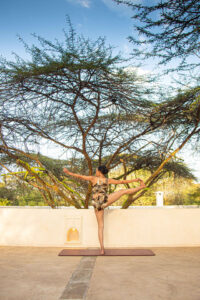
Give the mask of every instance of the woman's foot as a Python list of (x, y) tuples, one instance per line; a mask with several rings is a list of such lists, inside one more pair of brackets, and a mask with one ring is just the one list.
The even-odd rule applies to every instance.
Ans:
[(105, 250), (103, 249), (101, 249), (100, 254), (104, 255), (105, 254)]

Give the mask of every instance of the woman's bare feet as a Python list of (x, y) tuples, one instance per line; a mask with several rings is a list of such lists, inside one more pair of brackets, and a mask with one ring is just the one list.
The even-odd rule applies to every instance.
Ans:
[(104, 255), (105, 254), (105, 250), (103, 249), (101, 249), (100, 254)]

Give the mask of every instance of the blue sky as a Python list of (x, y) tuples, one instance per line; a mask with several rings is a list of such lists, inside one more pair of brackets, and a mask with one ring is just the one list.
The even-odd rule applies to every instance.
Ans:
[(116, 50), (128, 51), (130, 46), (127, 40), (127, 36), (132, 32), (131, 10), (116, 4), (111, 0), (33, 0), (9, 0), (5, 1), (1, 1), (0, 18), (0, 36), (1, 40), (0, 53), (10, 59), (12, 50), (20, 55), (26, 55), (22, 44), (18, 42), (16, 34), (18, 34), (27, 42), (34, 42), (34, 41), (30, 34), (35, 33), (51, 40), (55, 38), (62, 40), (63, 38), (63, 34), (62, 29), (66, 27), (66, 15), (70, 16), (73, 25), (76, 30), (84, 35), (95, 39), (100, 36), (106, 36), (107, 42), (117, 47)]
[[(28, 43), (35, 43), (35, 39), (31, 35), (32, 32), (50, 40), (58, 39), (62, 41), (64, 37), (62, 29), (66, 27), (66, 16), (69, 16), (74, 27), (77, 32), (96, 40), (100, 36), (105, 36), (108, 43), (116, 47), (116, 52), (120, 50), (126, 56), (132, 48), (127, 39), (127, 36), (134, 34), (133, 27), (133, 21), (131, 18), (132, 13), (130, 8), (115, 4), (112, 0), (24, 0), (7, 0), (0, 2), (0, 54), (9, 59), (13, 59), (12, 52), (14, 51), (20, 56), (24, 58), (28, 57), (22, 44), (18, 40), (17, 33)], [(200, 162), (196, 158), (191, 156), (191, 151), (186, 148), (183, 152), (183, 156), (190, 167), (195, 170), (194, 174), (198, 176), (200, 182)], [(151, 70), (154, 64), (148, 64), (144, 66), (144, 70)], [(46, 154), (51, 156), (51, 152)], [(143, 0), (134, 0), (138, 2)], [(148, 1), (148, 3), (153, 0)]]

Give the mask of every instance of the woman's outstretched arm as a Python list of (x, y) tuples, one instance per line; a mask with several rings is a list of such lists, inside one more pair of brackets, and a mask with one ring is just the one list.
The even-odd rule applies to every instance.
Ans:
[(87, 176), (79, 174), (74, 173), (69, 171), (68, 169), (64, 168), (63, 167), (63, 172), (65, 172), (67, 174), (83, 180), (91, 181), (92, 182), (94, 177), (92, 176)]
[(138, 178), (137, 179), (127, 180), (121, 180), (109, 179), (108, 182), (110, 184), (122, 184), (136, 182), (140, 182), (140, 184), (144, 184), (142, 185), (146, 186), (142, 179)]

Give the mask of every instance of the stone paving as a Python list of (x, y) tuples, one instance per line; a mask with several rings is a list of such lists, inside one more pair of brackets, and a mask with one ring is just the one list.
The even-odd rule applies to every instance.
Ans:
[(58, 253), (64, 248), (56, 247), (16, 247), (0, 246), (0, 300), (57, 300), (61, 299), (86, 300), (193, 300), (200, 300), (200, 247), (149, 247), (156, 255), (150, 256), (58, 256)]
[(79, 265), (73, 273), (60, 299), (86, 299), (87, 295), (88, 287), (89, 289), (90, 280), (94, 267), (96, 259), (96, 256), (83, 256), (80, 261)]

